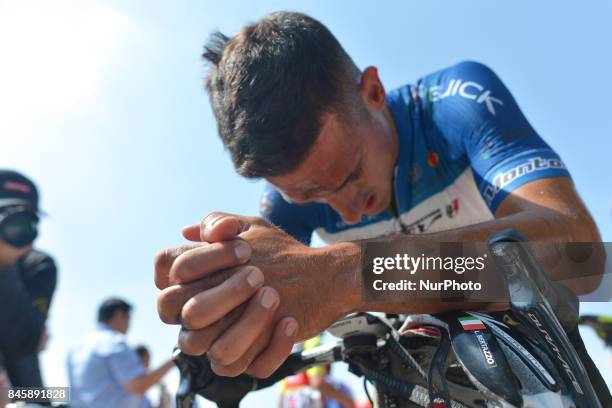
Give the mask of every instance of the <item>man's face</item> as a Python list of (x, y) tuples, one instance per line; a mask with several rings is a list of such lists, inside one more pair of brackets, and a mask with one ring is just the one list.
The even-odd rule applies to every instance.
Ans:
[(150, 363), (150, 356), (148, 352), (144, 352), (140, 357), (142, 363), (146, 370), (147, 368), (148, 370)]
[(396, 136), (388, 125), (388, 121), (392, 120), (389, 113), (384, 108), (378, 111), (368, 110), (368, 117), (351, 124), (346, 124), (335, 115), (329, 114), (324, 117), (323, 124), (316, 141), (304, 162), (294, 171), (287, 175), (268, 178), (269, 182), (276, 186), (290, 202), (299, 203), (319, 202), (331, 205), (341, 216), (345, 222), (352, 224), (359, 222), (364, 215), (377, 215), (388, 207), (391, 199), (393, 172), (397, 148)]
[(120, 332), (124, 334), (128, 333), (130, 321), (130, 314), (131, 313), (120, 310), (116, 313), (116, 317), (117, 321), (116, 320), (117, 325), (116, 329)]
[[(7, 269), (14, 265), (21, 257), (32, 250), (33, 244), (31, 243), (21, 246), (16, 246), (7, 242), (0, 238), (0, 268)], [(20, 231), (24, 226), (23, 222), (15, 224), (7, 225), (8, 218), (5, 218), (7, 214), (22, 207), (18, 206), (11, 206), (9, 207), (4, 207), (0, 208), (0, 216), (3, 220), (3, 228), (7, 228), (11, 231), (12, 235), (15, 235), (15, 230)]]
[(21, 257), (32, 250), (33, 245), (31, 244), (21, 247), (17, 248), (11, 245), (0, 240), (0, 268), (7, 269), (14, 265)]

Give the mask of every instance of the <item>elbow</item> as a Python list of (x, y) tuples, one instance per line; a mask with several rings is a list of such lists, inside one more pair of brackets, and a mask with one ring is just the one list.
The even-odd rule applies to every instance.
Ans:
[(540, 208), (532, 212), (534, 221), (537, 221), (541, 230), (547, 231), (548, 238), (545, 240), (552, 240), (558, 242), (601, 242), (601, 236), (597, 227), (593, 219), (586, 209), (577, 208), (573, 209), (568, 208), (560, 209)]
[(588, 212), (584, 211), (577, 211), (571, 214), (567, 214), (562, 221), (565, 225), (566, 237), (564, 244), (563, 258), (568, 264), (573, 271), (572, 286), (577, 294), (583, 295), (591, 293), (598, 289), (602, 282), (607, 257), (605, 245), (601, 242), (601, 235), (594, 221)]
[(601, 236), (599, 230), (590, 214), (585, 210), (568, 211), (564, 215), (567, 234), (569, 242), (600, 243), (601, 241)]
[(593, 218), (586, 208), (575, 208), (573, 209), (567, 209), (559, 214), (561, 218), (561, 225), (559, 226), (564, 232), (566, 242), (601, 242), (601, 236)]

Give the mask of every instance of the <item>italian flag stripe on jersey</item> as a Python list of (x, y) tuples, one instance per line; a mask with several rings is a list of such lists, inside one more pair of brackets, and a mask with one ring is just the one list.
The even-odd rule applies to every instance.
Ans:
[(478, 318), (471, 316), (465, 316), (458, 319), (461, 324), (462, 325), (464, 330), (482, 330), (486, 329), (486, 327)]

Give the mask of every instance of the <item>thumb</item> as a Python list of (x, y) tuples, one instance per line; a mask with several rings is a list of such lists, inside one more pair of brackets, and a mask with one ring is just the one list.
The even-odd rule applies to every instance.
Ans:
[(190, 241), (200, 242), (200, 224), (194, 224), (183, 227), (182, 232), (183, 237)]
[(188, 226), (183, 229), (183, 236), (190, 241), (215, 242), (225, 241), (235, 239), (241, 233), (249, 229), (250, 225), (243, 217), (225, 213), (215, 212), (208, 215), (198, 224)]

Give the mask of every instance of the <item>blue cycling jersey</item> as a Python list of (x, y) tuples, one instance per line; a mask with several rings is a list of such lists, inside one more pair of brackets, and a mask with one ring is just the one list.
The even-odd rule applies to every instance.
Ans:
[(399, 141), (399, 155), (395, 165), (394, 186), (397, 214), (386, 211), (374, 216), (364, 216), (360, 222), (352, 225), (346, 224), (330, 205), (315, 203), (303, 205), (288, 203), (275, 188), (267, 184), (261, 203), (261, 215), (296, 238), (308, 244), (314, 231), (327, 243), (368, 238), (395, 233), (420, 233), (446, 230), (492, 219), (496, 210), (505, 197), (518, 187), (535, 180), (548, 177), (569, 177), (569, 173), (559, 157), (532, 128), (508, 90), (492, 70), (477, 62), (463, 62), (422, 78), (414, 85), (406, 85), (389, 93), (387, 102), (396, 124)]

